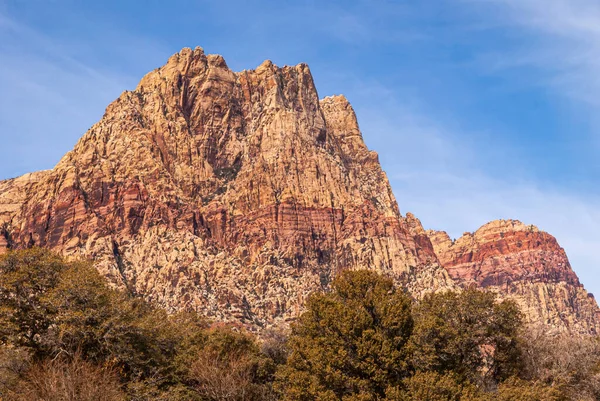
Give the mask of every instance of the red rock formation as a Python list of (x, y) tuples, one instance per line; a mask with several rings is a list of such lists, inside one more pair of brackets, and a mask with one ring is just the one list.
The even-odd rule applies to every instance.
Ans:
[(253, 71), (232, 72), (221, 57), (197, 50), (186, 49), (170, 58), (166, 65), (146, 75), (133, 92), (125, 92), (107, 108), (105, 115), (53, 169), (30, 180), (0, 183), (0, 214), (3, 224), (0, 247), (44, 246), (72, 255), (92, 257), (109, 280), (170, 309), (194, 308), (220, 320), (235, 320), (261, 325), (296, 316), (309, 292), (325, 287), (338, 269), (370, 268), (389, 275), (417, 295), (435, 288), (452, 288), (454, 284), (438, 261), (424, 232), (415, 237), (416, 223), (402, 219), (377, 154), (366, 149), (352, 108), (345, 98), (338, 96), (319, 100), (307, 65), (280, 68), (267, 61)]
[(426, 233), (418, 220), (410, 214), (403, 218), (376, 155), (365, 147), (352, 106), (341, 95), (320, 100), (307, 65), (280, 68), (267, 61), (254, 70), (232, 73), (221, 56), (204, 54), (200, 49), (186, 49), (171, 57), (166, 65), (146, 75), (134, 91), (124, 93), (108, 107), (104, 116), (52, 170), (0, 182), (0, 251), (37, 245), (52, 248), (67, 255), (93, 257), (99, 270), (112, 282), (171, 310), (190, 308), (222, 321), (235, 321), (258, 326), (274, 324), (297, 316), (308, 293), (326, 287), (335, 273), (342, 269), (374, 269), (395, 279), (417, 297), (428, 291), (456, 288), (450, 274), (463, 286), (472, 283), (518, 297), (530, 320), (581, 331), (598, 329), (597, 304), (585, 294), (562, 251), (551, 236), (508, 222), (498, 228), (493, 224), (454, 243), (441, 233)]
[(594, 298), (586, 292), (571, 267), (565, 252), (558, 244), (555, 238), (533, 226), (527, 226), (517, 221), (500, 220), (486, 224), (474, 233), (467, 233), (453, 242), (445, 232), (428, 231), (428, 233), (439, 260), (456, 282), (463, 287), (474, 285), (498, 292), (503, 298), (510, 297), (518, 302), (528, 321), (532, 323), (540, 323), (558, 330), (567, 330), (583, 333), (600, 333), (600, 312)]

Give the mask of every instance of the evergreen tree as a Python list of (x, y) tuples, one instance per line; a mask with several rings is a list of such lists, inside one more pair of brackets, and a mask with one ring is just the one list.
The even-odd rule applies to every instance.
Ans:
[(410, 375), (406, 345), (412, 332), (411, 301), (402, 291), (396, 289), (391, 281), (369, 271), (344, 271), (333, 281), (331, 293), (312, 295), (307, 303), (306, 310), (294, 325), (289, 341), (289, 355), (287, 363), (279, 372), (279, 384), (285, 400), (374, 400), (384, 398), (387, 390), (401, 385), (403, 379)]

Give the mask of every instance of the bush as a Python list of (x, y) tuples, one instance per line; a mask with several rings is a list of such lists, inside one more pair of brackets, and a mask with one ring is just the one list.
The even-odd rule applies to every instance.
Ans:
[(113, 370), (103, 367), (98, 367), (75, 356), (70, 362), (60, 358), (39, 363), (32, 366), (7, 398), (16, 401), (122, 401), (126, 399), (124, 394), (120, 389), (120, 384), (117, 376)]
[(575, 336), (567, 334), (550, 334), (540, 328), (532, 328), (524, 332), (521, 341), (524, 358), (524, 364), (523, 377), (529, 380), (560, 387), (568, 398), (583, 401), (591, 401), (600, 399), (600, 338)]
[(0, 400), (8, 399), (6, 398), (17, 386), (19, 381), (23, 374), (25, 374), (29, 368), (31, 363), (31, 355), (25, 348), (17, 348), (6, 346), (0, 346)]
[(271, 386), (276, 367), (273, 361), (262, 353), (253, 338), (248, 335), (234, 332), (230, 328), (212, 329), (208, 334), (205, 343), (198, 353), (190, 367), (188, 375), (191, 385), (204, 400), (217, 401), (250, 401), (254, 400), (258, 401), (275, 399)]

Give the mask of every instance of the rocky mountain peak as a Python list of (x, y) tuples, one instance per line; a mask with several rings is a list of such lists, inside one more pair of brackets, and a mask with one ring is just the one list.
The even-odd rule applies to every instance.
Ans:
[(488, 223), (482, 226), (476, 231), (475, 230), (474, 236), (479, 237), (484, 237), (487, 235), (492, 235), (502, 233), (520, 231), (537, 232), (541, 232), (536, 226), (532, 225), (527, 225), (518, 220), (508, 220), (495, 220)]
[(309, 68), (304, 64), (281, 68), (268, 61), (252, 71), (232, 72), (221, 56), (206, 55), (202, 49), (184, 49), (170, 58), (166, 65), (146, 74), (134, 91), (126, 92), (109, 105), (103, 118), (89, 130), (56, 167), (31, 184), (16, 186), (4, 183), (0, 214), (4, 222), (2, 247), (17, 248), (35, 245), (52, 248), (65, 254), (91, 257), (109, 280), (170, 310), (192, 308), (219, 320), (244, 322), (256, 328), (296, 317), (308, 293), (326, 287), (338, 270), (370, 268), (393, 278), (416, 295), (439, 288), (454, 288), (454, 283), (439, 264), (427, 236), (415, 232), (400, 215), (396, 201), (375, 152), (369, 151), (363, 142), (354, 111), (344, 96), (329, 97), (320, 101)]
[(426, 293), (471, 285), (481, 286), (518, 299), (530, 321), (579, 332), (594, 332), (600, 323), (596, 302), (586, 294), (560, 246), (552, 236), (516, 221), (495, 221), (452, 242), (446, 233), (427, 231), (412, 213), (402, 216), (376, 153), (366, 148), (353, 107), (344, 96), (319, 97), (307, 64), (279, 67), (267, 60), (254, 70), (231, 71), (222, 56), (205, 54), (201, 48), (183, 50), (169, 58), (168, 63), (144, 76), (135, 90), (125, 92), (107, 107), (105, 114), (51, 170), (0, 182), (0, 251), (41, 245), (70, 256), (91, 258), (109, 281), (170, 310), (193, 309), (219, 321), (240, 322), (256, 329), (286, 322), (299, 314), (309, 293), (327, 288), (334, 275), (345, 269), (372, 269), (390, 277), (417, 298)]

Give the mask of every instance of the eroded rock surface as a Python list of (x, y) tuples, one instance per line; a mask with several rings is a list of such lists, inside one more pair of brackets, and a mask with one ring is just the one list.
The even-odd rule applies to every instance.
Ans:
[(517, 301), (529, 322), (543, 325), (559, 331), (567, 330), (580, 333), (600, 333), (600, 312), (593, 296), (586, 291), (571, 267), (565, 252), (559, 245), (554, 237), (534, 226), (511, 220), (497, 220), (484, 225), (474, 233), (467, 233), (453, 242), (445, 232), (427, 231), (440, 262), (460, 286), (467, 287), (472, 285), (496, 291), (504, 298), (509, 297)]
[(278, 67), (267, 61), (254, 70), (233, 73), (220, 55), (206, 55), (198, 48), (185, 49), (171, 57), (166, 65), (145, 75), (135, 90), (124, 92), (54, 169), (0, 182), (0, 253), (11, 248), (45, 246), (67, 255), (89, 257), (111, 282), (171, 310), (195, 309), (217, 320), (238, 322), (257, 328), (279, 324), (297, 316), (308, 294), (327, 287), (333, 276), (341, 269), (372, 269), (389, 276), (417, 297), (429, 292), (476, 284), (517, 298), (530, 321), (582, 332), (598, 331), (598, 309), (569, 266), (566, 256), (552, 236), (516, 222), (493, 222), (453, 243), (445, 233), (426, 232), (413, 214), (401, 215), (377, 155), (366, 148), (352, 107), (342, 95), (319, 100), (308, 66)]
[(439, 264), (424, 230), (415, 236), (415, 222), (402, 218), (376, 154), (365, 147), (352, 107), (342, 95), (319, 100), (308, 66), (278, 67), (268, 61), (252, 71), (232, 72), (220, 55), (205, 55), (201, 48), (185, 49), (171, 57), (166, 65), (146, 75), (134, 91), (124, 93), (108, 107), (102, 120), (93, 126), (53, 170), (34, 176), (0, 183), (0, 217), (3, 224), (0, 247), (20, 248), (35, 245), (55, 249), (67, 254), (94, 258), (100, 271), (114, 283), (172, 310), (191, 307), (221, 321), (239, 321), (259, 327), (295, 317), (310, 292), (326, 287), (338, 269), (370, 268), (391, 276), (417, 296), (433, 289), (454, 288), (454, 282)]

